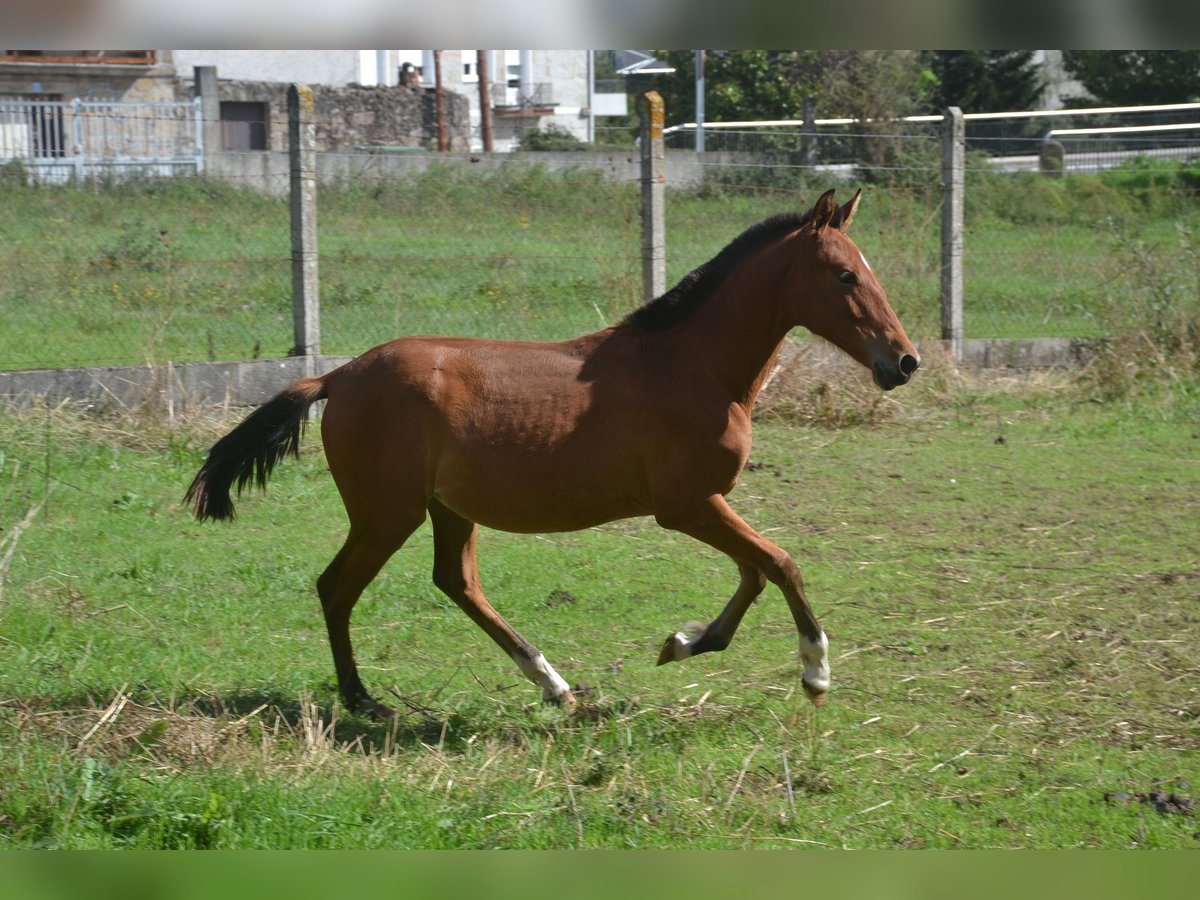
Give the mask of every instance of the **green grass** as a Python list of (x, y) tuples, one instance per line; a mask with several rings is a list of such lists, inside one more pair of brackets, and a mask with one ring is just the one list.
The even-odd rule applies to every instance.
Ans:
[[(0, 178), (0, 318), (0, 369), (92, 364), (135, 364), (284, 356), (293, 346), (287, 200), (267, 198), (206, 180), (133, 183), (98, 191), (26, 187)], [(592, 171), (550, 175), (540, 168), (482, 176), (446, 165), (409, 181), (357, 182), (321, 191), (318, 213), (323, 351), (351, 355), (399, 335), (423, 332), (551, 340), (597, 329), (631, 310), (640, 299), (640, 227), (636, 184), (608, 182)], [(1192, 193), (1125, 180), (972, 179), (968, 182), (965, 317), (968, 337), (1093, 336), (1109, 334), (1108, 309), (1125, 304), (1137, 287), (1122, 281), (1121, 248), (1143, 239), (1160, 270), (1191, 277), (1180, 259), (1173, 229), (1199, 221)], [(853, 234), (871, 260), (910, 334), (926, 339), (939, 336), (939, 193), (926, 188), (869, 185)], [(742, 187), (694, 191), (669, 190), (666, 217), (669, 283), (709, 259), (743, 229), (773, 213), (810, 204), (824, 184), (787, 188)]]
[(485, 532), (479, 556), (488, 596), (569, 680), (593, 687), (576, 718), (545, 707), (507, 659), (430, 583), (431, 534), (423, 527), (368, 590), (351, 626), (365, 680), (406, 714), (395, 733), (340, 712), (313, 582), (340, 542), (345, 520), (316, 438), (279, 470), (267, 494), (244, 497), (236, 524), (199, 526), (178, 501), (220, 423), (168, 428), (152, 421), (99, 419), (62, 411), (0, 412), (0, 560), (5, 560), (0, 624), (0, 847), (444, 848), (1196, 847), (1196, 818), (1105, 798), (1106, 792), (1195, 794), (1200, 714), (1196, 658), (1198, 392), (1191, 382), (1101, 406), (1081, 387), (1052, 379), (1005, 392), (933, 370), (884, 400), (864, 390), (851, 428), (798, 426), (794, 408), (778, 404), (760, 418), (751, 466), (731, 500), (746, 519), (794, 553), (830, 638), (834, 682), (827, 706), (815, 715), (799, 691), (795, 631), (778, 592), (768, 589), (728, 651), (661, 668), (653, 664), (663, 638), (688, 620), (713, 618), (736, 583), (733, 565), (700, 545), (639, 519), (577, 534), (530, 536)]

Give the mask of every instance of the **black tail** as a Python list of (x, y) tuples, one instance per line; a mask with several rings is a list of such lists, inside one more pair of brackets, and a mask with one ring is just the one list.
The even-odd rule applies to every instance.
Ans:
[(298, 381), (256, 410), (211, 448), (208, 457), (188, 489), (183, 501), (192, 505), (195, 516), (202, 521), (206, 519), (232, 520), (236, 516), (230, 490), (236, 481), (238, 496), (252, 478), (262, 489), (277, 462), (286, 455), (298, 456), (300, 440), (309, 406), (326, 396), (323, 380), (319, 378), (306, 378)]

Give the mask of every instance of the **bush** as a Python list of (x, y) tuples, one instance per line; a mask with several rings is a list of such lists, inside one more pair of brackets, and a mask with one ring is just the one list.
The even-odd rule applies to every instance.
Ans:
[(522, 151), (561, 152), (579, 152), (591, 149), (589, 145), (570, 132), (553, 124), (549, 124), (546, 128), (529, 130), (523, 133), (518, 143), (518, 149)]
[(1103, 399), (1131, 395), (1142, 385), (1165, 382), (1186, 384), (1200, 377), (1200, 238), (1189, 228), (1179, 224), (1174, 246), (1152, 246), (1134, 237), (1114, 223), (1109, 223), (1111, 237), (1110, 276), (1102, 314), (1112, 337), (1091, 365), (1088, 375)]

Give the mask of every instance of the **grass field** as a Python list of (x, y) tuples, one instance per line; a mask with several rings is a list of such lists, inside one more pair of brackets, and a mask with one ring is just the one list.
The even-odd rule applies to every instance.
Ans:
[(518, 536), (485, 532), (479, 556), (489, 597), (569, 680), (591, 686), (577, 717), (546, 708), (500, 652), (430, 583), (431, 537), (425, 526), (388, 566), (357, 608), (352, 630), (367, 683), (405, 714), (395, 731), (342, 714), (313, 583), (340, 542), (345, 521), (315, 436), (278, 472), (267, 495), (246, 496), (233, 526), (197, 525), (178, 502), (210, 441), (229, 423), (99, 419), (63, 410), (0, 413), (0, 847), (446, 848), (1197, 847), (1200, 824), (1187, 806), (1200, 784), (1200, 665), (1195, 657), (1200, 561), (1200, 392), (1191, 380), (1099, 404), (1092, 389), (1060, 378), (997, 387), (932, 369), (886, 399), (862, 386), (808, 416), (818, 391), (760, 415), (753, 455), (732, 503), (751, 523), (794, 553), (830, 639), (834, 681), (827, 705), (815, 714), (799, 689), (795, 631), (779, 593), (769, 588), (728, 651), (656, 669), (661, 640), (688, 620), (713, 618), (736, 582), (731, 563), (693, 542), (639, 519), (573, 535)]
[[(0, 370), (92, 364), (135, 364), (285, 356), (293, 346), (288, 203), (206, 181), (145, 182), (92, 192), (73, 188), (33, 190), (0, 177), (0, 318)], [(402, 334), (441, 333), (520, 338), (561, 338), (598, 329), (640, 302), (640, 227), (636, 184), (610, 182), (587, 170), (552, 176), (537, 166), (493, 176), (469, 175), (448, 166), (407, 181), (356, 183), (321, 191), (318, 207), (323, 351), (350, 355)], [(1140, 288), (1128, 278), (1130, 257), (1142, 246), (1157, 270), (1190, 280), (1199, 213), (1192, 193), (1149, 183), (1092, 178), (968, 180), (965, 319), (967, 337), (1096, 336), (1112, 333), (1108, 312)], [(936, 189), (869, 185), (853, 231), (914, 338), (939, 337), (939, 195)], [(826, 182), (667, 193), (668, 283), (710, 258), (743, 229), (777, 212), (810, 206)]]

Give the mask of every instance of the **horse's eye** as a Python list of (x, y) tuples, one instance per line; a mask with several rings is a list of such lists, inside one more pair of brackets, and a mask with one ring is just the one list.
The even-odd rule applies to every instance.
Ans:
[(847, 285), (854, 285), (858, 283), (858, 279), (855, 273), (849, 270), (842, 270), (837, 277), (840, 282)]

